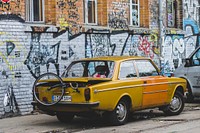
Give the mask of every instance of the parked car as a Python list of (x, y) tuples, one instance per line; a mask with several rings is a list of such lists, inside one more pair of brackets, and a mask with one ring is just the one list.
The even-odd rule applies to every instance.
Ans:
[(188, 58), (187, 57), (184, 64), (183, 64), (175, 70), (174, 75), (174, 76), (183, 78), (187, 80), (187, 86), (188, 90), (187, 97), (187, 101), (192, 102), (193, 102), (194, 98), (196, 97), (200, 97), (200, 46), (193, 52), (192, 52)]
[(121, 56), (105, 57), (90, 58), (74, 61), (68, 67), (61, 77), (58, 76), (52, 73), (47, 73), (40, 76), (35, 82), (33, 88), (34, 101), (31, 103), (39, 109), (50, 115), (56, 115), (61, 122), (68, 122), (72, 120), (75, 115), (86, 115), (95, 113), (106, 117), (112, 125), (118, 125), (125, 124), (127, 121), (130, 113), (139, 110), (158, 107), (160, 109), (167, 115), (177, 115), (181, 113), (184, 107), (184, 99), (183, 97), (186, 90), (186, 80), (181, 78), (173, 77), (168, 77), (161, 75), (158, 69), (151, 59), (141, 57)]

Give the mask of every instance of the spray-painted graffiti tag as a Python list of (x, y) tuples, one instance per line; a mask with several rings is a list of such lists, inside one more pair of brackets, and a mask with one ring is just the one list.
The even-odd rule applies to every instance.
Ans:
[(22, 9), (20, 9), (20, 5), (21, 1), (19, 0), (12, 1), (10, 0), (0, 0), (0, 13), (3, 14), (16, 14), (20, 15), (20, 12), (18, 12)]
[(123, 29), (128, 28), (128, 13), (127, 11), (129, 4), (125, 2), (112, 2), (112, 10), (109, 14), (109, 27), (117, 29), (115, 28), (121, 28)]
[(25, 63), (33, 76), (33, 77), (37, 78), (40, 74), (41, 76), (41, 68), (42, 66), (46, 66), (46, 72), (49, 72), (49, 65), (52, 64), (55, 66), (56, 72), (59, 76), (59, 71), (58, 56), (60, 41), (57, 43), (53, 45), (45, 45), (40, 43), (41, 38), (41, 34), (40, 33), (36, 33), (32, 35), (32, 41), (30, 51), (26, 60), (24, 63)]

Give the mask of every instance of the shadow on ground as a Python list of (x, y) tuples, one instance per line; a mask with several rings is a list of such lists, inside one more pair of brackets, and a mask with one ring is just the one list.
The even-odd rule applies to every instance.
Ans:
[[(61, 123), (58, 120), (57, 123), (60, 123), (58, 124), (63, 125), (64, 129), (60, 130), (56, 130), (45, 132), (46, 133), (63, 133), (65, 132), (62, 132), (67, 130), (68, 133), (76, 132), (89, 129), (92, 129), (106, 127), (111, 127), (111, 125), (107, 122), (106, 118), (98, 117), (85, 118), (81, 117), (75, 117), (75, 118), (72, 122), (67, 124)], [(130, 115), (130, 117), (129, 122), (132, 123), (149, 119), (162, 117), (166, 117), (164, 113), (156, 108), (157, 109), (151, 109), (140, 111), (135, 112)], [(200, 110), (200, 99), (198, 99), (193, 102), (194, 103), (186, 103), (185, 106), (184, 111)], [(46, 124), (51, 125), (53, 123), (43, 123)], [(44, 124), (43, 126), (45, 126)]]

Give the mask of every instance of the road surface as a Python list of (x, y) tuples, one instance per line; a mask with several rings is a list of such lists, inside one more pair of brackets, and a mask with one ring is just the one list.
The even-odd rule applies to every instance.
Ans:
[(70, 124), (64, 124), (59, 122), (55, 116), (49, 116), (44, 114), (36, 113), (31, 115), (23, 116), (8, 118), (0, 119), (0, 133), (74, 133), (78, 132), (83, 133), (100, 133), (104, 132), (115, 133), (153, 133), (157, 132), (162, 133), (173, 133), (177, 132), (192, 133), (199, 133), (200, 129), (200, 102), (190, 104), (186, 104), (186, 106), (181, 114), (177, 116), (165, 116), (162, 112), (157, 110), (158, 109), (139, 111), (141, 112), (135, 112), (132, 116), (130, 120), (127, 124), (120, 126), (111, 126), (105, 123), (103, 119), (99, 118), (95, 118), (89, 119), (76, 117)]

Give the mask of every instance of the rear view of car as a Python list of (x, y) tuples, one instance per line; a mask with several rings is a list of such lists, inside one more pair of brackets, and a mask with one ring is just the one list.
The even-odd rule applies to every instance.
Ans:
[(184, 107), (184, 102), (183, 97), (186, 90), (186, 80), (175, 77), (167, 77), (160, 75), (159, 69), (156, 66), (150, 59), (141, 57), (121, 56), (117, 57), (102, 57), (78, 60), (71, 63), (61, 77), (52, 73), (46, 73), (40, 76), (35, 82), (33, 88), (34, 101), (31, 103), (47, 114), (52, 115), (56, 115), (59, 121), (64, 122), (68, 122), (72, 120), (75, 115), (80, 116), (87, 116), (91, 114), (95, 114), (106, 117), (111, 124), (116, 125), (121, 125), (126, 123), (131, 112), (144, 109), (157, 107), (168, 115), (177, 115), (181, 113)]

